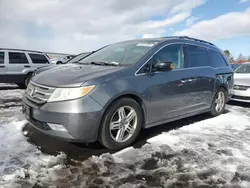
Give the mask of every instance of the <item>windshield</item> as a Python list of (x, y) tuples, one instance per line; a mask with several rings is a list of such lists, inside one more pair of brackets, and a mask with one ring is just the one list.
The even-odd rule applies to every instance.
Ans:
[(97, 62), (114, 63), (125, 66), (136, 64), (157, 42), (155, 41), (145, 41), (141, 42), (135, 41), (128, 41), (130, 42), (125, 42), (117, 43), (110, 45), (98, 51), (79, 61), (79, 63), (86, 64), (93, 62)]
[(89, 52), (85, 52), (87, 53), (82, 53), (74, 57), (65, 63), (74, 63), (81, 60), (89, 54)]
[(235, 70), (235, 73), (250, 73), (250, 63), (245, 64), (245, 63), (241, 65)]

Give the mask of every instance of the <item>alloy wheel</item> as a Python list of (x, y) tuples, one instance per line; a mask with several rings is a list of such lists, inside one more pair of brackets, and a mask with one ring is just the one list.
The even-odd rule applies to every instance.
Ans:
[(114, 141), (121, 143), (125, 142), (130, 139), (133, 135), (136, 129), (138, 118), (136, 111), (130, 106), (122, 106), (114, 113), (111, 119), (109, 129), (111, 137)]
[(225, 103), (225, 96), (224, 92), (220, 91), (217, 93), (217, 96), (215, 100), (215, 109), (218, 113), (222, 111), (224, 107)]

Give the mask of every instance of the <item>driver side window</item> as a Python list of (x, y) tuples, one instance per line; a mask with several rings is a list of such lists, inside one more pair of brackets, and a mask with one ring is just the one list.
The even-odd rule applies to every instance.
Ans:
[(168, 62), (173, 64), (173, 69), (185, 68), (184, 67), (184, 58), (182, 45), (178, 44), (173, 44), (175, 45), (170, 45), (165, 47), (159, 51), (159, 52), (155, 54), (153, 58), (154, 58), (153, 62), (154, 64), (158, 62)]

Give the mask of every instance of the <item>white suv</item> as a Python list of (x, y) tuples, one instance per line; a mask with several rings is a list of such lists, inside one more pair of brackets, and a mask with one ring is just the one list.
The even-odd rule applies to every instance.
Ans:
[(51, 63), (47, 55), (43, 53), (38, 51), (34, 51), (15, 49), (0, 48), (0, 83), (15, 83), (19, 86), (23, 88), (26, 88), (32, 75), (33, 71), (40, 67), (47, 65)]

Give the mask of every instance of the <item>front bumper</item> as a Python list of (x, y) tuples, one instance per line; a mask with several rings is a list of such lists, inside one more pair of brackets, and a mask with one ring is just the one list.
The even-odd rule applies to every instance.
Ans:
[(234, 89), (233, 92), (233, 96), (232, 94), (231, 100), (236, 101), (242, 102), (246, 102), (250, 103), (250, 89), (244, 90), (238, 90)]
[[(97, 141), (99, 127), (103, 111), (103, 107), (95, 101), (95, 100), (88, 96), (79, 99), (67, 101), (60, 102), (46, 103), (40, 106), (30, 101), (24, 93), (23, 100), (23, 109), (27, 109), (23, 113), (30, 124), (35, 128), (44, 133), (54, 137), (66, 140), (72, 142), (80, 142), (84, 143), (93, 142)], [(50, 124), (55, 124), (63, 127), (65, 131), (57, 130), (50, 126)]]

